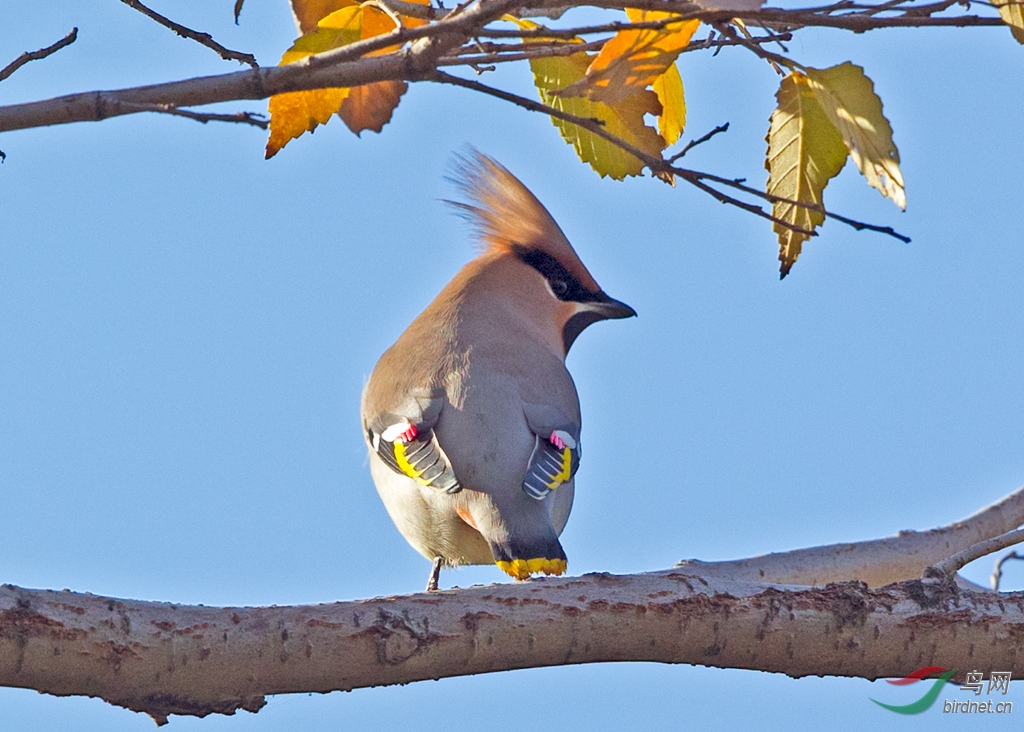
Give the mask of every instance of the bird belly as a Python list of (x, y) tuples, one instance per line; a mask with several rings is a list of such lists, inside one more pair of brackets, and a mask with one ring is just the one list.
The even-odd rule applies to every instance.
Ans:
[(413, 548), (430, 560), (441, 557), (447, 565), (490, 564), (494, 561), (487, 541), (459, 515), (466, 501), (465, 490), (451, 496), (420, 485), (408, 477), (394, 472), (371, 450), (369, 459), (373, 481), (389, 515), (401, 534)]

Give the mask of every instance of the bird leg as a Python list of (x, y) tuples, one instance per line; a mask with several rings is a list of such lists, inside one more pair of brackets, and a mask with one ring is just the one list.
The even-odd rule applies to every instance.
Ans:
[(426, 592), (438, 591), (438, 586), (439, 576), (442, 564), (442, 557), (439, 556), (434, 559), (426, 588)]

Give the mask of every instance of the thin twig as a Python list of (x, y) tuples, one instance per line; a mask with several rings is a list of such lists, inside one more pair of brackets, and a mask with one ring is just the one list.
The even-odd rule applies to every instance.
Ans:
[[(710, 36), (703, 41), (692, 42), (682, 49), (681, 53), (693, 52), (712, 48), (719, 49), (732, 46), (745, 45), (741, 40), (732, 38), (723, 38), (714, 39)], [(792, 40), (792, 33), (787, 31), (780, 33), (761, 36), (753, 36), (745, 40), (749, 43), (759, 44), (780, 43)]]
[[(934, 17), (929, 14), (956, 4), (957, 0), (946, 0), (928, 8), (926, 13), (920, 14), (909, 9), (899, 15), (876, 16), (868, 10), (835, 14), (823, 11), (792, 10), (777, 8), (767, 8), (749, 11), (694, 9), (693, 4), (682, 0), (588, 0), (588, 5), (608, 9), (624, 9), (628, 7), (679, 13), (673, 22), (695, 19), (706, 23), (727, 22), (737, 17), (749, 24), (760, 24), (768, 27), (788, 29), (800, 27), (829, 27), (861, 32), (877, 29), (911, 27), (951, 27), (1005, 26), (1000, 18), (965, 15)], [(549, 6), (566, 0), (548, 0), (537, 4), (537, 11)], [(836, 6), (832, 6), (836, 10), (846, 9)]]
[[(255, 68), (259, 67), (255, 57), (251, 54), (230, 50), (215, 41), (209, 33), (195, 31), (173, 21), (147, 7), (137, 0), (120, 0), (125, 4), (145, 15), (159, 24), (171, 30), (181, 37), (193, 40), (214, 51), (224, 59), (237, 61)], [(240, 12), (240, 2), (236, 6), (236, 10)]]
[(63, 38), (49, 46), (38, 50), (24, 53), (2, 69), (0, 69), (0, 81), (2, 81), (10, 76), (21, 67), (31, 61), (42, 59), (73, 43), (77, 38), (78, 28), (75, 27)]
[[(564, 43), (556, 45), (524, 44), (518, 47), (531, 49), (517, 53), (498, 52), (452, 57), (443, 57), (438, 59), (437, 66), (455, 66), (462, 65), (475, 66), (481, 64), (505, 63), (538, 58), (546, 58), (568, 56), (578, 53), (601, 48), (607, 41), (603, 40), (584, 44), (574, 44)], [(463, 48), (459, 51), (471, 51), (472, 49)]]
[(606, 43), (605, 39), (584, 43), (559, 39), (541, 40), (532, 41), (528, 43), (499, 43), (474, 39), (471, 45), (467, 44), (456, 50), (456, 55), (470, 55), (474, 53), (488, 54), (518, 53), (528, 49), (564, 48), (571, 49), (583, 49)]
[(1024, 560), (1024, 555), (1020, 555), (1016, 551), (1012, 551), (997, 561), (993, 570), (991, 577), (991, 589), (998, 592), (1002, 575), (1002, 568), (1004, 563), (1009, 560)]
[(868, 230), (887, 235), (906, 243), (911, 241), (910, 237), (900, 234), (890, 227), (885, 227), (855, 220), (830, 211), (817, 204), (794, 200), (774, 195), (746, 185), (739, 181), (726, 178), (712, 174), (669, 166), (667, 171), (688, 179), (693, 176), (712, 181), (758, 197), (772, 203), (784, 203), (816, 211), (827, 217), (848, 225), (857, 230)]
[(443, 19), (448, 16), (449, 12), (443, 10), (439, 11), (430, 5), (426, 5), (414, 2), (408, 2), (404, 0), (378, 0), (382, 4), (387, 6), (393, 11), (403, 16), (421, 19), (431, 21)]
[[(602, 33), (614, 33), (631, 30), (658, 30), (680, 22), (677, 17), (650, 21), (626, 22), (619, 21), (596, 25), (562, 29), (553, 29), (542, 26), (512, 30), (498, 29), (485, 29), (479, 34), (479, 38), (545, 38), (569, 40), (577, 37)], [(792, 35), (788, 31), (778, 35), (758, 36), (752, 40), (761, 43), (768, 43), (781, 40), (792, 40)], [(690, 42), (686, 50), (701, 50), (719, 45), (719, 43), (707, 40)], [(738, 45), (737, 42), (720, 43), (720, 45)]]
[[(602, 48), (609, 38), (582, 43), (574, 43), (558, 38), (553, 38), (548, 42), (535, 42), (520, 44), (496, 44), (480, 42), (487, 52), (478, 56), (471, 56), (475, 49), (467, 47), (459, 49), (461, 63), (468, 65), (475, 63), (504, 63), (530, 59), (570, 55)], [(699, 51), (711, 48), (720, 48), (730, 46), (747, 45), (748, 42), (735, 39), (721, 39), (712, 41), (707, 40), (689, 43), (680, 53)], [(792, 40), (792, 34), (785, 33), (753, 37), (749, 42), (760, 44)], [(446, 57), (438, 65), (443, 66), (459, 65), (460, 61), (452, 57)]]
[(937, 563), (926, 570), (925, 576), (946, 575), (952, 577), (963, 567), (975, 560), (1000, 550), (1024, 541), (1024, 529), (1018, 529), (980, 542)]
[(760, 44), (753, 43), (751, 38), (740, 36), (729, 24), (717, 23), (713, 25), (722, 34), (734, 40), (739, 44), (747, 48), (760, 57), (766, 60), (780, 76), (784, 76), (781, 66), (791, 70), (796, 69), (807, 72), (805, 66), (786, 57), (763, 48)]
[(201, 113), (186, 109), (181, 109), (169, 104), (148, 104), (117, 101), (112, 104), (129, 108), (139, 111), (146, 111), (183, 117), (197, 121), (204, 124), (212, 121), (247, 124), (266, 130), (269, 126), (269, 122), (262, 113), (242, 112), (231, 114), (209, 113)]
[(729, 123), (727, 122), (718, 126), (701, 137), (688, 143), (680, 152), (668, 159), (670, 164), (675, 162), (683, 157), (693, 148), (706, 142), (716, 135), (725, 132), (729, 129)]
[(696, 176), (680, 175), (689, 183), (708, 193), (721, 203), (733, 205), (786, 228), (792, 231), (811, 237), (818, 236), (818, 231), (809, 230), (779, 218), (770, 213), (765, 211), (755, 204), (743, 201), (718, 190), (704, 182), (705, 178), (709, 179), (713, 177), (698, 173)]
[(604, 138), (643, 161), (651, 157), (627, 142), (606, 131), (601, 120), (594, 118), (586, 118), (564, 112), (552, 106), (525, 98), (475, 81), (453, 76), (444, 72), (438, 71), (428, 76), (425, 80), (458, 86), (499, 98), (531, 111), (543, 113), (577, 125)]
[[(601, 137), (637, 158), (657, 176), (665, 179), (665, 173), (675, 173), (678, 169), (671, 168), (662, 158), (651, 155), (605, 130), (600, 120), (580, 117), (562, 111), (554, 107), (470, 80), (460, 78), (438, 71), (426, 78), (426, 80), (455, 85), (493, 96), (512, 103), (531, 111), (540, 112), (574, 124)], [(808, 230), (776, 217), (753, 204), (743, 201), (718, 190), (704, 182), (704, 178), (710, 179), (715, 176), (682, 169), (681, 176), (693, 185), (711, 195), (721, 202), (735, 206), (792, 230), (810, 236), (817, 236), (816, 232)]]
[(494, 29), (485, 29), (478, 36), (482, 38), (542, 38), (571, 39), (580, 36), (602, 33), (615, 33), (628, 30), (660, 30), (671, 24), (676, 24), (681, 21), (677, 18), (667, 18), (658, 20), (633, 22), (617, 21), (596, 25), (562, 29), (554, 29), (543, 26), (538, 26), (534, 28), (522, 28), (514, 30)]
[(914, 0), (890, 0), (871, 7), (862, 7), (859, 9), (868, 14), (873, 15), (895, 9), (908, 2), (912, 2)]
[(646, 165), (657, 165), (660, 159), (652, 156), (604, 129), (604, 122), (595, 118), (586, 118), (567, 113), (552, 106), (525, 98), (475, 81), (453, 76), (444, 72), (438, 71), (428, 76), (426, 80), (458, 86), (499, 98), (531, 111), (538, 112), (569, 122), (587, 130), (605, 139), (635, 157)]

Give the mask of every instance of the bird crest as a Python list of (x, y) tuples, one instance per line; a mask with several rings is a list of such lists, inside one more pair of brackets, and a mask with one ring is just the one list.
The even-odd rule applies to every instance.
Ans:
[(457, 157), (453, 181), (470, 202), (449, 201), (476, 229), (479, 237), (489, 251), (515, 252), (517, 248), (533, 249), (550, 255), (571, 273), (584, 288), (596, 293), (601, 289), (582, 262), (558, 225), (546, 209), (524, 184), (499, 163), (474, 149), (466, 155)]

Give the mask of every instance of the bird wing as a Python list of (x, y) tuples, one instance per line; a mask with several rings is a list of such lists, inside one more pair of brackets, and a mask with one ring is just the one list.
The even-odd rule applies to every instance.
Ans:
[(411, 393), (397, 409), (370, 415), (364, 415), (364, 427), (369, 445), (387, 466), (397, 473), (407, 476), (419, 484), (449, 494), (458, 492), (462, 487), (455, 476), (450, 461), (438, 442), (434, 429), (441, 412), (443, 398), (424, 393)]
[(535, 437), (535, 443), (529, 459), (522, 487), (527, 494), (536, 499), (542, 499), (560, 486), (572, 480), (578, 468), (581, 454), (580, 445), (580, 427), (552, 408), (527, 405), (525, 411), (528, 424)]

